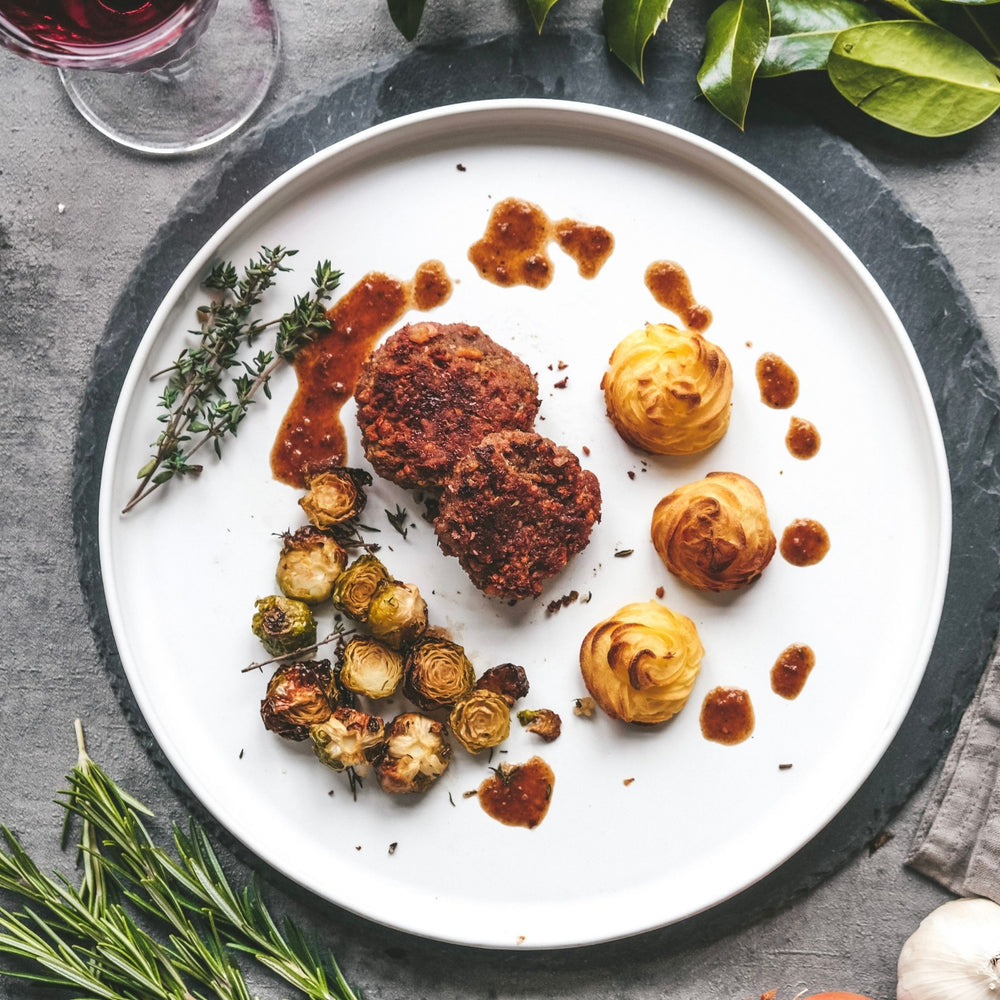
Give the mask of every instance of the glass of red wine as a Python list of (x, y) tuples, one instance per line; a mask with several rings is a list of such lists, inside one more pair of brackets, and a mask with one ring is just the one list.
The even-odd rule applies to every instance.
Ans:
[(0, 45), (20, 55), (57, 67), (63, 84), (73, 103), (87, 120), (115, 142), (144, 153), (165, 155), (194, 152), (230, 135), (249, 119), (267, 94), (277, 66), (280, 34), (271, 0), (0, 0)]

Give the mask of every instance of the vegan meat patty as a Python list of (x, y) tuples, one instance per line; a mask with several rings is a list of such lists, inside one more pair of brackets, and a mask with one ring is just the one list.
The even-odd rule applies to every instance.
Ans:
[(587, 545), (593, 526), (600, 520), (601, 500), (599, 483), (594, 473), (583, 469), (573, 452), (533, 432), (509, 431), (488, 435), (455, 465), (454, 471), (446, 480), (434, 526), (442, 551), (457, 558), (475, 586), (488, 595), (512, 599), (538, 596), (545, 582)]
[(537, 380), (522, 361), (473, 325), (420, 322), (402, 327), (377, 348), (366, 361), (356, 387), (357, 418), (365, 454), (377, 473), (405, 488), (439, 488), (458, 460), (490, 432), (508, 429), (531, 430), (539, 405)]

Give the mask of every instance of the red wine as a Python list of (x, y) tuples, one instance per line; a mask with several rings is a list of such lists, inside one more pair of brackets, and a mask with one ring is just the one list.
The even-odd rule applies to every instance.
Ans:
[(173, 44), (191, 22), (193, 9), (203, 5), (202, 0), (0, 0), (0, 41), (22, 54), (45, 61), (64, 64), (75, 59), (99, 60), (108, 68), (129, 65)]

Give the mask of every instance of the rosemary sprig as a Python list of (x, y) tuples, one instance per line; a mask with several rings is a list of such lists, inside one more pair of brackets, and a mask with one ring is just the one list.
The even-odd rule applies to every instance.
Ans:
[[(254, 309), (280, 273), (292, 270), (283, 262), (298, 252), (280, 246), (262, 249), (245, 267), (242, 278), (230, 261), (214, 265), (202, 284), (216, 295), (198, 311), (202, 329), (190, 332), (198, 338), (196, 346), (184, 348), (175, 362), (152, 377), (168, 377), (157, 406), (164, 411), (157, 419), (164, 425), (154, 444), (151, 459), (137, 472), (138, 486), (123, 509), (124, 514), (174, 476), (198, 475), (203, 467), (192, 459), (209, 442), (221, 458), (223, 437), (235, 435), (259, 391), (270, 397), (269, 380), (277, 366), (289, 361), (321, 331), (330, 328), (324, 305), (338, 285), (343, 272), (334, 270), (328, 260), (317, 265), (312, 278), (313, 292), (295, 297), (292, 309), (277, 319), (266, 322), (251, 318)], [(264, 332), (276, 327), (273, 351), (260, 350), (250, 360), (242, 356)], [(234, 368), (240, 371), (226, 385), (226, 374)]]
[(0, 952), (28, 962), (32, 970), (8, 970), (12, 976), (75, 989), (78, 994), (108, 1000), (251, 1000), (235, 956), (245, 952), (312, 1000), (360, 1000), (344, 978), (332, 955), (323, 957), (290, 920), (275, 923), (255, 882), (240, 892), (231, 886), (203, 829), (193, 820), (187, 833), (174, 828), (175, 857), (155, 844), (141, 818), (150, 811), (116, 784), (87, 754), (78, 722), (79, 757), (61, 801), (68, 815), (82, 819), (81, 852), (85, 871), (80, 890), (61, 877), (44, 876), (10, 830), (1, 828), (8, 852), (0, 851), (0, 888), (19, 897), (30, 905), (19, 913), (0, 908)]

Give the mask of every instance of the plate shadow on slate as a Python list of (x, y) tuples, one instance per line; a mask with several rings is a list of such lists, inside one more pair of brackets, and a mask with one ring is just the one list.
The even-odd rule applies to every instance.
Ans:
[[(334, 930), (358, 932), (387, 952), (470, 956), (468, 949), (420, 940), (361, 920), (309, 894), (251, 856), (213, 823), (162, 757), (133, 700), (117, 654), (104, 601), (98, 553), (98, 504), (101, 462), (115, 403), (136, 346), (161, 299), (193, 255), (230, 216), (267, 183), (310, 154), (368, 126), (426, 108), (477, 99), (523, 97), (573, 100), (617, 107), (671, 123), (733, 150), (786, 186), (831, 225), (868, 268), (902, 318), (926, 372), (944, 434), (952, 486), (954, 521), (951, 570), (941, 625), (926, 675), (897, 737), (870, 778), (829, 825), (776, 872), (708, 912), (628, 940), (589, 947), (589, 960), (598, 965), (679, 951), (741, 929), (811, 889), (869, 843), (943, 756), (991, 651), (1000, 615), (999, 561), (989, 539), (1000, 538), (1000, 485), (995, 460), (999, 442), (1000, 389), (990, 353), (969, 302), (930, 233), (913, 217), (854, 147), (785, 106), (755, 98), (753, 128), (742, 134), (696, 97), (697, 48), (691, 43), (662, 60), (647, 60), (644, 88), (607, 53), (604, 39), (595, 33), (481, 39), (457, 48), (418, 50), (397, 63), (362, 72), (298, 100), (245, 135), (195, 184), (147, 248), (113, 311), (97, 351), (79, 420), (74, 469), (75, 538), (80, 577), (97, 645), (120, 703), (155, 765), (180, 795), (184, 805), (240, 857)], [(517, 968), (579, 969), (579, 954), (571, 949), (563, 953), (516, 952)], [(513, 953), (496, 952), (479, 960), (503, 964), (516, 959)], [(887, 585), (891, 586), (892, 552), (885, 552)]]

